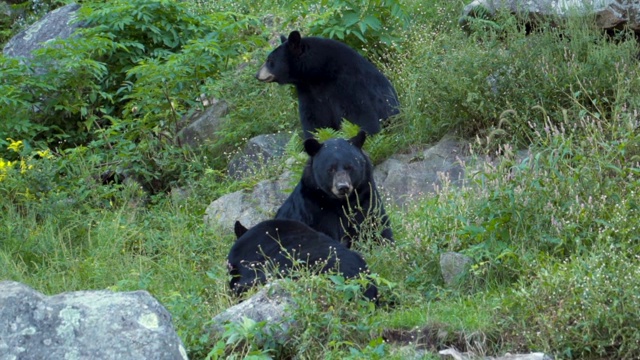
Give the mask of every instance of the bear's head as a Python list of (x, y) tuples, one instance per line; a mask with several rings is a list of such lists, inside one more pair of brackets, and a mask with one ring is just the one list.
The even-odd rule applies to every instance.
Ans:
[(371, 162), (361, 149), (366, 139), (366, 133), (361, 130), (356, 136), (348, 140), (342, 139), (331, 139), (321, 143), (314, 138), (307, 139), (304, 143), (305, 150), (310, 157), (308, 166), (315, 185), (328, 195), (338, 199), (346, 199), (353, 193), (354, 189), (360, 189), (364, 184), (368, 187), (371, 180)]
[[(261, 262), (259, 258), (255, 258), (254, 254), (243, 254), (244, 256), (237, 256), (236, 253), (233, 257), (231, 253), (227, 260), (227, 269), (230, 276), (229, 287), (233, 293), (237, 296), (242, 294), (258, 283), (266, 281), (265, 275), (261, 266)], [(236, 242), (241, 241), (242, 236), (246, 234), (249, 230), (240, 223), (240, 221), (236, 221), (234, 228), (234, 232), (236, 236)], [(239, 260), (244, 257), (248, 258), (250, 260)]]
[(268, 56), (266, 61), (257, 72), (255, 76), (258, 80), (265, 82), (275, 82), (279, 84), (291, 84), (295, 82), (295, 75), (292, 77), (292, 70), (296, 68), (298, 62), (298, 58), (304, 53), (306, 47), (299, 32), (297, 31), (292, 31), (287, 39), (281, 35), (281, 45), (271, 52)]

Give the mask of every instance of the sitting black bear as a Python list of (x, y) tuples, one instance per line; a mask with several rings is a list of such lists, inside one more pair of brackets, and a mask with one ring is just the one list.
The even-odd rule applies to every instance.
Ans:
[(350, 249), (352, 242), (363, 231), (377, 232), (381, 238), (389, 242), (393, 242), (393, 234), (373, 177), (373, 165), (362, 149), (367, 134), (362, 130), (356, 136), (348, 140), (342, 139), (332, 139), (322, 143), (313, 138), (305, 140), (304, 148), (310, 157), (304, 169), (301, 180), (277, 212), (276, 219), (290, 219), (300, 221), (336, 240), (343, 242)]

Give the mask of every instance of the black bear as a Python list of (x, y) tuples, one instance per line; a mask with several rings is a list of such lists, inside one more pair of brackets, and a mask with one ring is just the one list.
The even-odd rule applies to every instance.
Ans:
[(361, 130), (356, 136), (348, 140), (342, 139), (332, 139), (320, 144), (315, 138), (306, 139), (303, 147), (310, 157), (303, 171), (301, 180), (277, 212), (276, 219), (291, 219), (300, 221), (340, 242), (351, 248), (353, 239), (361, 232), (367, 230), (379, 232), (383, 239), (393, 243), (393, 235), (380, 197), (373, 179), (373, 166), (367, 155), (361, 150), (366, 138), (366, 133)]
[[(262, 284), (266, 282), (265, 271), (276, 270), (279, 274), (287, 275), (292, 267), (293, 259), (304, 261), (304, 265), (318, 272), (323, 273), (334, 270), (346, 278), (352, 278), (357, 276), (361, 273), (368, 273), (367, 265), (361, 256), (356, 252), (346, 248), (343, 244), (297, 221), (291, 220), (268, 220), (258, 224), (250, 229), (246, 229), (240, 222), (236, 221), (234, 230), (237, 238), (228, 255), (228, 267), (231, 278), (229, 285), (231, 290), (238, 296), (256, 284)], [(371, 300), (376, 301), (377, 297), (377, 288), (370, 283), (364, 292), (364, 296)]]
[(282, 44), (269, 54), (265, 63), (256, 74), (256, 78), (261, 81), (282, 84), (293, 84), (297, 89), (300, 118), (305, 138), (311, 137), (311, 131), (325, 127), (339, 130), (343, 118), (358, 125), (369, 134), (379, 133), (381, 127), (380, 122), (399, 112), (399, 102), (395, 89), (389, 81), (374, 65), (348, 46), (338, 41), (316, 37), (302, 37), (298, 31), (292, 31), (288, 38), (281, 37)]

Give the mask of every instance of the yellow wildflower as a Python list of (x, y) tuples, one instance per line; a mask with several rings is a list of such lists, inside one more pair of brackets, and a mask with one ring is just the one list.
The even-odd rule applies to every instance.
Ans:
[(7, 139), (10, 143), (8, 147), (8, 149), (18, 153), (22, 150), (23, 146), (24, 146), (22, 141), (20, 140), (16, 141), (10, 138), (7, 138)]
[(15, 162), (7, 161), (3, 160), (5, 159), (0, 158), (0, 181), (1, 181), (5, 178), (7, 173), (10, 168), (12, 168)]
[(44, 159), (50, 159), (54, 157), (51, 153), (49, 149), (44, 149), (46, 150), (36, 150), (37, 155)]

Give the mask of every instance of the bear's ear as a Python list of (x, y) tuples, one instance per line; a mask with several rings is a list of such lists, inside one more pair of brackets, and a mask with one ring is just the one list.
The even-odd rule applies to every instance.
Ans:
[(323, 145), (314, 138), (309, 138), (304, 141), (304, 148), (308, 155), (312, 157), (316, 155)]
[(241, 224), (240, 221), (236, 221), (234, 227), (234, 231), (237, 238), (239, 238), (243, 235), (249, 230)]
[(294, 55), (298, 56), (302, 54), (304, 50), (303, 45), (301, 42), (301, 36), (299, 32), (297, 31), (292, 31), (289, 35), (287, 42), (287, 45), (289, 49)]
[(362, 149), (366, 139), (366, 133), (364, 130), (360, 130), (356, 136), (355, 136), (348, 140), (351, 144), (360, 149)]
[(283, 36), (285, 35), (280, 35), (281, 44), (282, 44), (287, 41), (287, 37)]
[(299, 44), (301, 40), (301, 33), (300, 35), (299, 31), (293, 31), (289, 34), (288, 41), (291, 43), (295, 44)]

